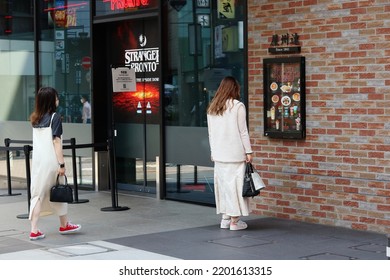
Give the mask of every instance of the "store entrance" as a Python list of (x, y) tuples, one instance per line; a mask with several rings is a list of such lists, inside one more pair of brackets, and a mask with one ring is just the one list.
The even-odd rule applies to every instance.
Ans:
[(125, 92), (112, 92), (111, 105), (112, 125), (114, 138), (116, 179), (118, 190), (155, 194), (158, 186), (160, 147), (160, 93), (159, 36), (157, 32), (158, 21), (156, 17), (114, 22), (107, 25), (107, 43), (106, 54), (110, 67), (126, 67), (135, 69), (136, 77), (136, 90)]

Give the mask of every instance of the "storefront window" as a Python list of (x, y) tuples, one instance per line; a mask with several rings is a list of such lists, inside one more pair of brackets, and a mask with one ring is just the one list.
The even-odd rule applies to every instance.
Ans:
[[(83, 119), (83, 106), (85, 101), (91, 104), (93, 102), (91, 94), (91, 45), (90, 10), (89, 1), (73, 0), (41, 0), (39, 8), (39, 30), (39, 74), (41, 86), (52, 86), (58, 91), (60, 102), (56, 111), (62, 115), (64, 126), (63, 141), (68, 141), (74, 137), (77, 144), (91, 143), (92, 135), (91, 119)], [(66, 165), (76, 164), (77, 170), (78, 183), (89, 186), (92, 182), (92, 149), (76, 149), (76, 163), (70, 162)], [(66, 160), (71, 161), (71, 150), (65, 149)], [(71, 183), (75, 177), (70, 174), (69, 179)], [(65, 146), (71, 144), (67, 142)]]
[(91, 97), (90, 89), (91, 67), (90, 42), (90, 12), (89, 1), (63, 0), (52, 0), (50, 1), (42, 1), (41, 35), (40, 64), (40, 72), (42, 85), (54, 86), (60, 94), (60, 104), (58, 110), (63, 116), (64, 122), (73, 123), (83, 123), (81, 98), (85, 97), (90, 103)]
[[(63, 116), (64, 130), (64, 140), (68, 141), (65, 145), (69, 144), (70, 138), (75, 138), (77, 144), (91, 143), (91, 124), (81, 124), (82, 107), (81, 96), (91, 99), (90, 84), (90, 72), (91, 68), (90, 49), (90, 1), (62, 0), (0, 0), (0, 77), (1, 91), (0, 114), (0, 139), (9, 138), (13, 140), (29, 141), (33, 137), (29, 118), (34, 108), (36, 89), (41, 86), (53, 86), (60, 94), (60, 105), (57, 111)], [(92, 149), (77, 149), (77, 171), (78, 183), (90, 185), (92, 181)], [(65, 152), (67, 165), (72, 166), (71, 152), (69, 148)], [(70, 184), (75, 178), (71, 172), (68, 176)], [(24, 153), (18, 153), (12, 158), (16, 161), (23, 159), (16, 158)]]
[(166, 17), (163, 25), (165, 29), (164, 38), (166, 53), (163, 73), (164, 91), (164, 113), (166, 136), (166, 156), (167, 160), (166, 173), (167, 197), (214, 204), (213, 185), (213, 172), (208, 141), (206, 110), (216, 91), (221, 80), (228, 75), (234, 76), (241, 84), (241, 99), (246, 100), (245, 65), (244, 26), (246, 11), (246, 1), (234, 0), (215, 0), (213, 1), (166, 1), (163, 6), (163, 13)]
[[(165, 85), (165, 120), (168, 125), (181, 126), (206, 126), (205, 111), (223, 77), (229, 75), (235, 76), (242, 85), (243, 93), (245, 92), (244, 73), (244, 42), (243, 38), (245, 1), (167, 1), (164, 12), (168, 16), (165, 28), (168, 37), (167, 54), (167, 66), (164, 73)], [(182, 2), (183, 6), (176, 6), (172, 3)]]
[(18, 1), (0, 0), (0, 79), (1, 91), (0, 114), (0, 121), (25, 121), (28, 119), (31, 106), (29, 96), (35, 91), (34, 66), (34, 29), (33, 0)]

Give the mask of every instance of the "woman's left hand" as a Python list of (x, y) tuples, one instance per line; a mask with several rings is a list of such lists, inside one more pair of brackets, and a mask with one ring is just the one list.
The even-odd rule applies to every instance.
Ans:
[(61, 167), (63, 168), (59, 167), (58, 170), (58, 175), (62, 176), (65, 175), (65, 167)]

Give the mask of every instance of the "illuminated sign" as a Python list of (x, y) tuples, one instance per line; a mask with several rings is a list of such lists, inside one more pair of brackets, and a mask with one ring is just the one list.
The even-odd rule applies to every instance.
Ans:
[[(118, 80), (118, 85), (123, 88), (119, 91), (113, 91), (112, 101), (113, 105), (113, 116), (116, 122), (123, 123), (135, 123), (140, 124), (145, 122), (146, 115), (148, 124), (158, 124), (160, 120), (159, 118), (160, 106), (160, 62), (159, 31), (156, 27), (159, 20), (155, 17), (149, 19), (119, 21), (111, 25), (112, 29), (108, 36), (111, 45), (109, 63), (113, 65), (134, 71), (135, 75), (135, 89), (130, 89), (130, 85), (123, 86), (123, 78)], [(151, 0), (150, 3), (156, 3), (156, 1)]]
[[(131, 68), (135, 69), (135, 73), (144, 72), (157, 72), (159, 63), (159, 47), (152, 47), (154, 48), (132, 49), (125, 50), (125, 65)], [(142, 47), (146, 45), (147, 39), (145, 35), (141, 34), (138, 39), (140, 46)]]
[(125, 65), (135, 69), (136, 72), (155, 72), (157, 71), (157, 67), (159, 63), (159, 49), (157, 48), (149, 48), (147, 49), (140, 49), (126, 50), (125, 53)]
[(122, 10), (127, 8), (131, 8), (148, 7), (150, 4), (150, 0), (103, 0), (103, 3), (108, 2), (110, 2), (110, 7), (112, 11), (118, 10)]
[(47, 2), (48, 7), (43, 10), (49, 13), (50, 19), (54, 22), (56, 27), (65, 28), (70, 27), (74, 27), (78, 25), (78, 21), (77, 14), (80, 10), (85, 8), (89, 5), (87, 1), (82, 1), (78, 3), (68, 4), (68, 1), (60, 0), (51, 0)]

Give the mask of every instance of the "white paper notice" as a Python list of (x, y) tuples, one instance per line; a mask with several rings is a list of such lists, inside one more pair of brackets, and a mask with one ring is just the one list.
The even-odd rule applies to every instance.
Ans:
[(135, 70), (131, 68), (125, 67), (119, 67), (117, 68), (112, 68), (112, 76), (113, 88), (113, 92), (132, 92), (136, 91), (136, 85)]

